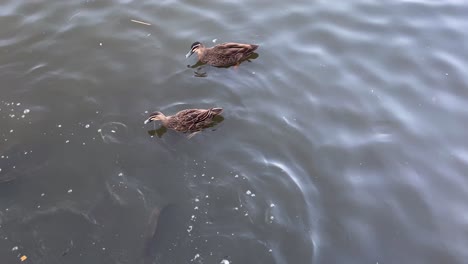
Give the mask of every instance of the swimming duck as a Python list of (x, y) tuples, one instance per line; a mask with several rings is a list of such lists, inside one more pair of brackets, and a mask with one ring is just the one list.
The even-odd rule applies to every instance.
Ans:
[(202, 63), (206, 63), (218, 67), (226, 67), (230, 66), (237, 65), (242, 61), (248, 58), (260, 45), (248, 44), (234, 43), (232, 42), (228, 43), (224, 43), (216, 45), (210, 48), (206, 48), (202, 43), (198, 42), (194, 42), (191, 46), (190, 51), (186, 54), (186, 58), (190, 57), (193, 53), (197, 53), (199, 59)]
[(166, 116), (160, 112), (155, 112), (150, 115), (149, 118), (144, 121), (144, 124), (146, 124), (153, 121), (160, 120), (165, 127), (179, 132), (190, 133), (188, 138), (190, 138), (203, 129), (209, 127), (213, 122), (213, 118), (222, 113), (223, 109), (221, 108), (211, 108), (209, 109), (188, 109), (180, 111), (174, 115), (170, 116)]

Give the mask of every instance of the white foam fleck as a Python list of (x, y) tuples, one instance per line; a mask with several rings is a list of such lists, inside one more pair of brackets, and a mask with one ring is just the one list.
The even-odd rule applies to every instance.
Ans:
[(253, 193), (249, 190), (247, 190), (246, 193), (247, 195), (251, 195)]
[(12, 251), (16, 251), (20, 248), (18, 246), (14, 246), (11, 250)]
[(90, 126), (91, 125), (87, 124), (86, 123), (85, 128), (89, 128)]
[(70, 189), (69, 188), (68, 193), (72, 193), (72, 191), (74, 190)]
[(23, 112), (25, 114), (27, 114), (31, 111), (29, 109), (25, 109)]
[(216, 37), (215, 39), (212, 40), (213, 43), (216, 43), (217, 41)]
[(276, 204), (272, 203), (270, 205), (271, 208), (275, 207), (275, 205)]
[(57, 127), (61, 128), (63, 126), (60, 124), (58, 124)]

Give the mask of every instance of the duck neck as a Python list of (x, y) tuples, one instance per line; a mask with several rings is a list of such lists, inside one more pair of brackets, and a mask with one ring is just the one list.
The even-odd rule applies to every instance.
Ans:
[(162, 114), (160, 117), (160, 120), (165, 127), (168, 123), (169, 121), (169, 118), (166, 116)]
[(196, 52), (199, 60), (202, 61), (203, 57), (204, 59), (206, 49), (204, 48), (206, 47), (201, 47), (197, 49)]

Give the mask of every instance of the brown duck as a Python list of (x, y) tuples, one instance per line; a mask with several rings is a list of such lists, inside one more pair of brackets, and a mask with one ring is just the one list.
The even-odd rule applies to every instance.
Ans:
[(176, 131), (186, 133), (190, 133), (188, 137), (190, 138), (205, 128), (209, 127), (213, 122), (213, 118), (222, 113), (223, 109), (221, 108), (212, 108), (208, 109), (188, 109), (180, 111), (174, 115), (170, 116), (166, 116), (160, 112), (155, 112), (150, 115), (149, 118), (144, 121), (144, 124), (146, 124), (153, 121), (160, 120), (165, 127)]
[(232, 42), (219, 44), (209, 48), (206, 48), (202, 43), (198, 42), (194, 42), (191, 46), (190, 51), (186, 54), (186, 58), (190, 57), (193, 53), (197, 53), (199, 61), (203, 63), (209, 64), (213, 66), (220, 67), (226, 67), (230, 66), (237, 65), (242, 61), (247, 59), (260, 45), (248, 44), (234, 43)]

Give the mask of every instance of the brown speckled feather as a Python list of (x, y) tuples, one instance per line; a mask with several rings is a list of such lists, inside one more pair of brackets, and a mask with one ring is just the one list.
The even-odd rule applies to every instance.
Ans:
[(222, 108), (212, 108), (210, 109), (189, 109), (183, 110), (179, 112), (172, 116), (167, 117), (166, 127), (180, 132), (194, 132), (199, 131), (211, 125), (214, 117), (218, 115), (222, 112)]
[(200, 61), (214, 66), (223, 67), (235, 65), (242, 61), (246, 59), (259, 47), (258, 45), (237, 43), (222, 43), (210, 48), (202, 48), (198, 56)]

